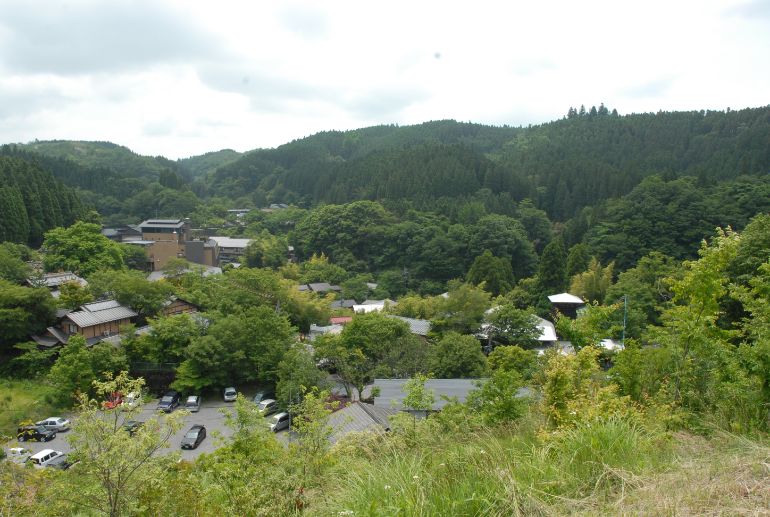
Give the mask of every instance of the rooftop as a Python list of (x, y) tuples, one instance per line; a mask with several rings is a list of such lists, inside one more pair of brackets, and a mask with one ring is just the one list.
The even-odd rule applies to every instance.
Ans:
[(82, 305), (80, 311), (68, 313), (66, 317), (81, 328), (88, 327), (104, 323), (136, 317), (137, 313), (113, 300), (98, 302)]
[(583, 305), (586, 303), (582, 299), (574, 295), (564, 292), (566, 293), (562, 293), (548, 296), (549, 302), (556, 304), (576, 304)]
[(373, 405), (360, 402), (354, 402), (339, 410), (333, 413), (329, 416), (328, 425), (333, 431), (330, 440), (334, 444), (349, 433), (369, 431), (382, 432), (390, 430), (389, 417), (400, 412), (394, 409), (379, 407)]
[(36, 278), (31, 278), (27, 279), (27, 283), (31, 285), (35, 285), (39, 282), (49, 288), (57, 287), (66, 282), (76, 282), (83, 286), (88, 285), (87, 281), (83, 279), (71, 272), (58, 272), (56, 273), (46, 273), (39, 280)]
[(150, 219), (145, 221), (144, 221), (139, 225), (142, 229), (149, 228), (181, 228), (185, 225), (185, 221), (180, 219)]
[(427, 320), (417, 319), (393, 315), (388, 315), (388, 317), (396, 319), (406, 322), (409, 326), (411, 333), (422, 336), (427, 336), (431, 328), (431, 322)]
[[(435, 399), (432, 409), (437, 410), (442, 408), (448, 403), (441, 396), (454, 397), (464, 403), (470, 391), (476, 389), (476, 383), (482, 379), (428, 379), (425, 384), (426, 389), (434, 391)], [(403, 386), (410, 379), (375, 379), (373, 386), (380, 387), (380, 396), (375, 398), (374, 405), (383, 408), (405, 409), (402, 403), (407, 394), (403, 391)]]
[(252, 239), (242, 239), (219, 236), (213, 236), (208, 239), (213, 241), (221, 248), (244, 248), (248, 246), (252, 241)]

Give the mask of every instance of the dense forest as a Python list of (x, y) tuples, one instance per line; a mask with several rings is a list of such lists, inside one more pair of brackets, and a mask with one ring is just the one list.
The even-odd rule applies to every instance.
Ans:
[(70, 225), (85, 214), (83, 205), (74, 191), (53, 178), (49, 172), (25, 160), (0, 156), (0, 242), (5, 241), (35, 245), (42, 243), (44, 233), (52, 228)]

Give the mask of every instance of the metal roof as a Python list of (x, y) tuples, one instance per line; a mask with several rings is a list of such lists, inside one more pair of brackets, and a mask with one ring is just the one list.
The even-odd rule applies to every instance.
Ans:
[[(455, 397), (461, 402), (465, 402), (469, 392), (476, 389), (476, 383), (482, 379), (428, 379), (425, 384), (426, 389), (434, 391), (435, 399), (432, 409), (437, 410), (442, 408), (448, 403), (440, 396)], [(374, 405), (378, 407), (386, 408), (405, 409), (401, 403), (406, 396), (402, 386), (410, 379), (375, 379), (374, 386), (380, 387), (380, 396), (375, 398)]]
[[(57, 287), (66, 282), (76, 282), (83, 286), (88, 285), (86, 280), (83, 279), (71, 272), (60, 272), (56, 273), (48, 273), (43, 275), (41, 282), (43, 284), (48, 288)], [(36, 279), (31, 278), (26, 281), (31, 285), (36, 284)]]
[(334, 430), (329, 440), (334, 444), (350, 432), (361, 432), (368, 431), (383, 432), (390, 429), (388, 418), (393, 415), (398, 414), (398, 410), (389, 408), (377, 407), (373, 405), (359, 402), (355, 402), (329, 415), (328, 426)]
[(393, 315), (388, 315), (388, 317), (396, 319), (406, 322), (409, 326), (411, 333), (422, 336), (427, 336), (431, 328), (431, 322), (427, 320), (417, 319)]
[(83, 305), (80, 311), (69, 313), (66, 317), (80, 327), (83, 328), (137, 316), (137, 313), (127, 307), (120, 305), (116, 300), (108, 300), (110, 301), (99, 302)]
[(246, 248), (252, 241), (252, 239), (241, 239), (219, 236), (213, 236), (209, 238), (209, 239), (215, 242), (221, 248)]
[(582, 299), (574, 295), (564, 292), (566, 293), (562, 293), (548, 296), (549, 301), (554, 304), (558, 303), (565, 304), (577, 304), (584, 305), (585, 303)]
[(185, 225), (185, 221), (178, 219), (149, 219), (139, 224), (140, 228), (167, 228), (171, 227), (176, 228), (180, 228)]
[(549, 342), (553, 342), (557, 341), (557, 338), (554, 324), (551, 322), (542, 318), (537, 317), (538, 321), (537, 325), (540, 331), (540, 335), (538, 338), (539, 341)]

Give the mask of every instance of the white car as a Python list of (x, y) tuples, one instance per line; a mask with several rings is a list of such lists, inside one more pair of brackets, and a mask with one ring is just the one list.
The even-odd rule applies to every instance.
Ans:
[(35, 425), (44, 427), (45, 429), (57, 432), (62, 432), (66, 431), (70, 429), (70, 421), (62, 417), (49, 417), (49, 418), (35, 423)]
[(232, 402), (236, 400), (237, 396), (237, 392), (235, 388), (233, 387), (227, 387), (224, 391), (223, 397), (225, 402)]
[(12, 447), (7, 450), (7, 459), (12, 462), (19, 464), (23, 464), (32, 454), (31, 450), (21, 447)]
[(134, 408), (142, 402), (141, 394), (136, 392), (130, 392), (123, 400), (123, 404), (130, 408)]
[(277, 414), (273, 416), (273, 421), (270, 425), (270, 431), (277, 432), (284, 429), (289, 429), (291, 420), (290, 413), (282, 412)]
[(28, 461), (36, 468), (50, 467), (66, 462), (66, 456), (63, 452), (50, 449), (44, 449), (39, 452), (31, 456)]

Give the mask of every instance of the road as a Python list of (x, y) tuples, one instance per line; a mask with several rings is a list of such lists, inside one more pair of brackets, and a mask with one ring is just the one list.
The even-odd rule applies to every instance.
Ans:
[[(198, 413), (189, 413), (183, 417), (183, 424), (179, 431), (171, 436), (166, 447), (161, 449), (157, 454), (165, 454), (175, 451), (180, 451), (182, 459), (193, 460), (202, 454), (212, 452), (222, 445), (223, 440), (232, 435), (233, 431), (225, 425), (225, 420), (222, 410), (232, 409), (235, 405), (219, 400), (204, 400)], [(44, 449), (53, 449), (68, 453), (72, 450), (66, 436), (70, 431), (56, 434), (56, 438), (48, 442), (26, 442), (20, 445), (30, 450), (34, 453)], [(201, 424), (205, 426), (207, 431), (207, 438), (194, 450), (181, 450), (180, 446), (182, 438), (189, 428), (196, 424)], [(156, 407), (158, 403), (154, 401), (144, 405), (141, 411), (131, 418), (135, 420), (144, 421), (157, 414)], [(277, 437), (282, 443), (286, 442), (285, 431), (281, 431)], [(15, 446), (15, 442), (10, 442), (6, 447)], [(265, 426), (272, 417), (272, 416), (265, 419)], [(67, 418), (74, 419), (69, 415), (63, 415)]]

